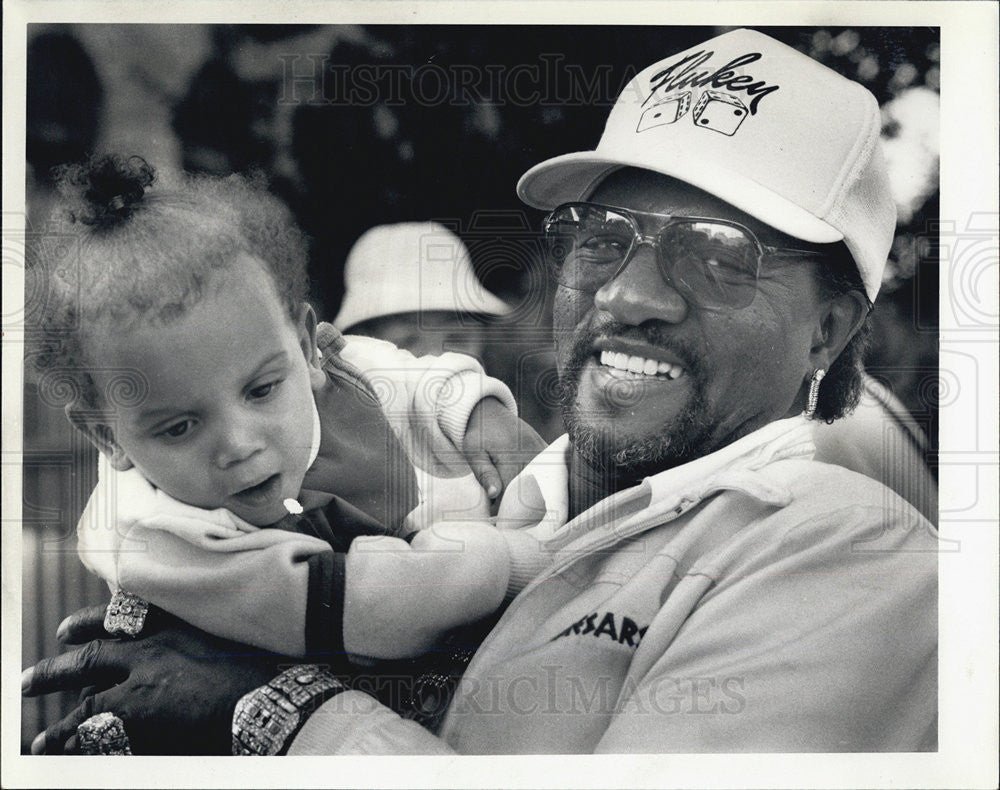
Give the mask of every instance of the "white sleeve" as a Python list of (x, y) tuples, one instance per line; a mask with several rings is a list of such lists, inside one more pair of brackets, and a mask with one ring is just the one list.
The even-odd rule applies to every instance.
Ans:
[(136, 469), (116, 473), (102, 456), (99, 468), (99, 481), (78, 524), (78, 551), (83, 565), (106, 581), (111, 589), (124, 589), (212, 634), (287, 654), (304, 653), (309, 557), (331, 550), (327, 542), (309, 535), (252, 526), (224, 509), (202, 509), (179, 502), (151, 486)]
[(413, 721), (404, 719), (369, 695), (359, 691), (350, 690), (341, 693), (329, 700), (310, 716), (289, 747), (288, 755), (334, 755), (359, 754), (399, 755), (404, 754), (451, 755), (457, 754), (448, 744)]
[(437, 356), (429, 355), (418, 357), (386, 341), (361, 336), (349, 335), (344, 337), (345, 344), (339, 353), (342, 358), (361, 371), (376, 394), (390, 418), (403, 418), (410, 422), (433, 421), (454, 447), (461, 450), (470, 414), (480, 401), (488, 397), (495, 397), (516, 414), (516, 402), (509, 388), (501, 381), (487, 375), (478, 361), (467, 355), (450, 352)]
[[(121, 565), (147, 548), (144, 543), (136, 541), (132, 533), (136, 527), (147, 526), (168, 531), (189, 542), (206, 544), (259, 530), (223, 508), (207, 510), (182, 503), (152, 486), (135, 467), (126, 471), (116, 471), (102, 453), (98, 461), (98, 481), (79, 520), (77, 528), (78, 554), (84, 566), (106, 581), (112, 589), (122, 586), (120, 579)], [(140, 590), (130, 590), (138, 595)]]
[(502, 533), (489, 524), (451, 522), (429, 526), (414, 535), (411, 543), (390, 536), (359, 536), (352, 543), (345, 560), (345, 587), (343, 621), (344, 647), (348, 653), (382, 659), (395, 659), (416, 656), (429, 650), (443, 633), (453, 628), (473, 622), (495, 611), (502, 604), (508, 584), (509, 566), (508, 552)]

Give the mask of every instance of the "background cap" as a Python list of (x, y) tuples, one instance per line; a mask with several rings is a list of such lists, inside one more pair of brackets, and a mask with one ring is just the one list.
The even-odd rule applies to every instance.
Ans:
[(473, 270), (467, 248), (457, 236), (441, 224), (430, 222), (415, 222), (377, 226), (363, 233), (349, 252), (345, 266), (345, 296), (334, 324), (341, 332), (365, 320), (401, 313), (439, 311), (500, 316), (509, 313), (511, 308), (482, 285)]
[(606, 175), (625, 165), (650, 170), (693, 184), (791, 236), (815, 243), (845, 242), (857, 265), (869, 299), (875, 300), (893, 238), (897, 216), (880, 145), (881, 118), (877, 101), (869, 91), (804, 54), (759, 32), (743, 29), (731, 31), (649, 66), (630, 81), (613, 107), (596, 150), (563, 155), (538, 164), (523, 175), (517, 186), (519, 197), (530, 205), (547, 210), (565, 202), (585, 199)]

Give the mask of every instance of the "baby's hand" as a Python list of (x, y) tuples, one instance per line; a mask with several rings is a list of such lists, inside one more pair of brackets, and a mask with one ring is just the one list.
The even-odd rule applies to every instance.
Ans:
[(496, 398), (488, 397), (480, 401), (470, 414), (463, 445), (464, 455), (476, 478), (491, 500), (496, 500), (510, 482), (547, 444), (533, 428), (514, 414)]

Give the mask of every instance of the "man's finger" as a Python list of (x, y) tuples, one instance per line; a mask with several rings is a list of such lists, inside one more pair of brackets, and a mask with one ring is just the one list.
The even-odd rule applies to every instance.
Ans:
[(125, 674), (115, 661), (108, 647), (112, 643), (96, 640), (76, 650), (43, 660), (22, 672), (22, 695), (27, 696), (34, 696), (58, 691), (78, 689), (90, 685), (106, 687)]
[(61, 622), (56, 633), (57, 639), (64, 644), (82, 644), (96, 639), (107, 638), (108, 634), (104, 628), (104, 621), (107, 605), (95, 605), (78, 610), (70, 615)]
[(102, 690), (95, 686), (85, 686), (80, 692), (78, 696), (77, 703), (82, 704), (84, 700), (88, 697), (92, 696), (99, 691)]
[(78, 726), (95, 714), (107, 711), (118, 714), (115, 709), (115, 702), (122, 702), (119, 692), (104, 692), (87, 698), (75, 709), (63, 719), (48, 728), (33, 740), (31, 748), (32, 754), (55, 754), (72, 753), (77, 746), (76, 735)]
[(519, 448), (523, 451), (536, 455), (549, 445), (536, 430), (530, 425), (522, 420), (519, 427)]
[(75, 735), (77, 726), (93, 714), (94, 697), (87, 697), (80, 705), (64, 718), (37, 735), (33, 741), (30, 750), (32, 755), (49, 754), (62, 754), (64, 750), (64, 743), (71, 735)]

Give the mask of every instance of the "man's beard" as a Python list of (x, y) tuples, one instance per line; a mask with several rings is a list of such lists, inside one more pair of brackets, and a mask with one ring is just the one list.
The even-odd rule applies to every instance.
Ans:
[[(618, 324), (610, 324), (589, 331), (573, 341), (569, 357), (560, 373), (560, 402), (564, 423), (575, 451), (591, 468), (616, 479), (638, 480), (706, 454), (713, 422), (707, 406), (705, 374), (696, 357), (666, 338), (655, 326), (645, 324), (639, 328)], [(581, 414), (576, 400), (583, 366), (593, 357), (594, 341), (599, 337), (640, 337), (643, 341), (659, 348), (668, 349), (680, 359), (690, 383), (691, 396), (682, 412), (668, 419), (651, 435), (635, 436), (616, 430), (616, 420), (605, 418), (601, 424), (595, 424), (599, 417)], [(642, 381), (621, 380), (621, 388), (610, 391), (608, 400), (626, 409), (629, 401), (656, 396), (646, 393)]]

